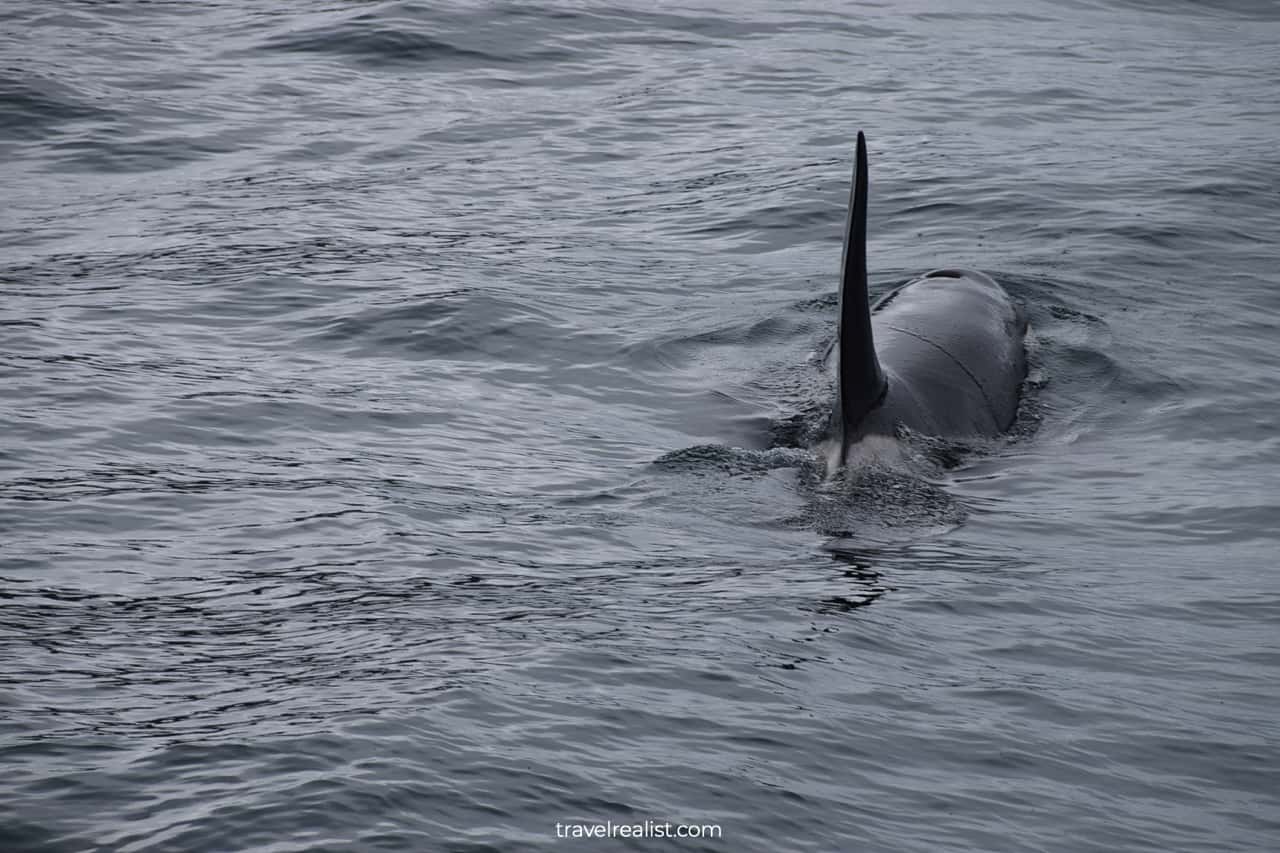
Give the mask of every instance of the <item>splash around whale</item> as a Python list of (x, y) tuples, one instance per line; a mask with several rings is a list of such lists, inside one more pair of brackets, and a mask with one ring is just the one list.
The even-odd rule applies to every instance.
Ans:
[(868, 177), (866, 141), (859, 131), (842, 261), (838, 336), (826, 356), (827, 366), (836, 372), (837, 397), (823, 449), (830, 471), (847, 465), (881, 437), (893, 437), (903, 426), (915, 433), (949, 439), (993, 438), (1009, 430), (1015, 421), (1027, 368), (1025, 340), (1029, 324), (1020, 306), (989, 275), (966, 269), (937, 269), (914, 279), (871, 304), (868, 291), (866, 246)]

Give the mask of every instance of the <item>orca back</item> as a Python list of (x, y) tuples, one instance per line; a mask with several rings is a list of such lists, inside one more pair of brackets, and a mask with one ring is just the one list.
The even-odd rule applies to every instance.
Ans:
[(864, 419), (859, 432), (891, 432), (898, 422), (920, 433), (944, 437), (996, 436), (1010, 429), (1016, 417), (1021, 385), (1027, 371), (1023, 341), (1027, 323), (1021, 310), (995, 281), (981, 272), (946, 270), (944, 276), (932, 272), (899, 288), (878, 302), (870, 317), (877, 348), (886, 373), (887, 389), (882, 405)]
[(900, 425), (928, 435), (955, 438), (999, 435), (1013, 425), (1026, 368), (1024, 338), (1027, 326), (1023, 312), (994, 280), (979, 271), (937, 269), (898, 288), (871, 307), (868, 294), (866, 242), (868, 199), (868, 175), (865, 137), (859, 132), (842, 259), (838, 339), (829, 356), (836, 359), (838, 401), (833, 412), (832, 435), (839, 440), (842, 461), (852, 443), (871, 433), (892, 435)]

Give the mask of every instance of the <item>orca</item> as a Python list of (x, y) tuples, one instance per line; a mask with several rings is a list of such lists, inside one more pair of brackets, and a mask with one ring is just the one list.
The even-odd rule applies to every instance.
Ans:
[(825, 359), (836, 374), (837, 397), (828, 431), (828, 466), (838, 468), (849, 463), (859, 447), (875, 436), (896, 437), (903, 426), (916, 434), (959, 440), (1000, 436), (1015, 423), (1027, 368), (1026, 345), (1028, 322), (1024, 311), (993, 278), (979, 271), (946, 268), (931, 270), (870, 304), (866, 253), (868, 174), (865, 136), (859, 131), (841, 267), (838, 334)]

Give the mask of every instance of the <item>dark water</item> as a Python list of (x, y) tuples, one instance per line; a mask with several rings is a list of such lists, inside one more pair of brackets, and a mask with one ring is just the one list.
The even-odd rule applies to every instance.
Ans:
[[(1280, 362), (1280, 7), (1270, 2), (1007, 0), (874, 4), (59, 3), (0, 6), (0, 394), (0, 703), (0, 850), (483, 850), (1256, 851), (1280, 849), (1280, 451), (1276, 383)], [(829, 485), (806, 447), (830, 395), (809, 355), (829, 340), (853, 135), (871, 138), (874, 290), (940, 264), (986, 268), (1027, 304), (1037, 335), (1033, 381), (1016, 437), (983, 449), (908, 445), (905, 461)], [(721, 839), (594, 842), (556, 838), (557, 822), (719, 824)]]

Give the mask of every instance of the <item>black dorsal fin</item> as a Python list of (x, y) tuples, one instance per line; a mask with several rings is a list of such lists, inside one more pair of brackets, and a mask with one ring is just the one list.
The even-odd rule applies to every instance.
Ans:
[(863, 133), (859, 131), (842, 261), (840, 297), (838, 386), (841, 434), (845, 442), (867, 413), (880, 403), (886, 391), (887, 385), (876, 354), (872, 333), (867, 273), (866, 244), (868, 177), (866, 145)]

